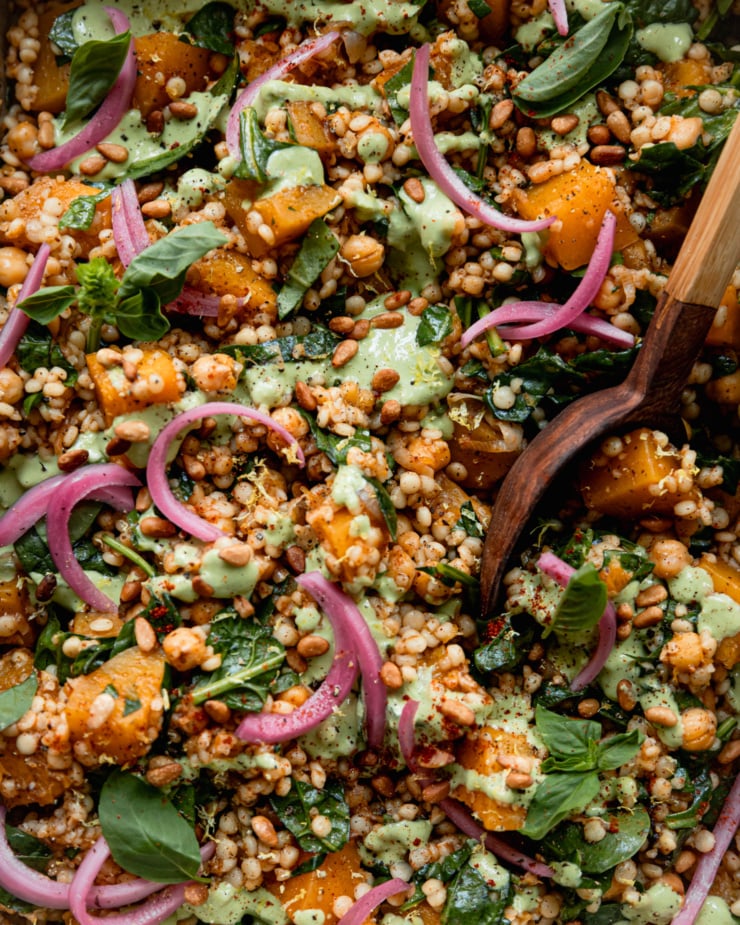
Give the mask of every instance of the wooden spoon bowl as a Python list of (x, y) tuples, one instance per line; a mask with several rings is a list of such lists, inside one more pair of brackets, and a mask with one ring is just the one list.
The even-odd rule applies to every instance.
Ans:
[(481, 607), (484, 618), (490, 612), (522, 531), (555, 478), (585, 448), (607, 435), (645, 425), (671, 434), (685, 434), (679, 414), (681, 392), (702, 347), (722, 297), (740, 259), (740, 118), (737, 119), (670, 274), (632, 369), (621, 384), (586, 396), (572, 403), (539, 433), (517, 460), (500, 487), (493, 509), (481, 559)]

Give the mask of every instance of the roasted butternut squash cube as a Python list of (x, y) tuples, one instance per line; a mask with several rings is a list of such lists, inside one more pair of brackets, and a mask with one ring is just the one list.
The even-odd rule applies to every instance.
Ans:
[(709, 574), (712, 580), (714, 592), (725, 594), (733, 599), (736, 603), (740, 604), (740, 569), (723, 560), (719, 560), (714, 557), (703, 555), (696, 564)]
[(188, 272), (188, 283), (198, 290), (220, 296), (230, 294), (247, 301), (242, 315), (248, 317), (260, 312), (267, 312), (276, 317), (277, 307), (277, 296), (269, 281), (254, 271), (249, 258), (244, 255), (234, 251), (215, 250), (194, 263)]
[(207, 49), (192, 45), (170, 32), (158, 32), (135, 38), (135, 45), (138, 74), (133, 96), (133, 104), (146, 118), (152, 111), (161, 110), (171, 102), (166, 89), (167, 81), (176, 77), (184, 80), (186, 88), (184, 97), (195, 91), (206, 90), (209, 76), (209, 60), (212, 53)]
[(105, 613), (92, 611), (76, 613), (70, 624), (70, 632), (77, 635), (95, 638), (115, 638), (123, 626), (123, 619), (115, 612)]
[[(76, 179), (66, 179), (47, 177), (41, 177), (12, 199), (8, 199), (0, 204), (0, 243), (11, 244), (22, 248), (35, 249), (39, 243), (27, 237), (26, 226), (27, 222), (38, 217), (47, 201), (55, 198), (62, 205), (62, 214), (76, 198), (98, 194), (98, 190)], [(111, 214), (110, 199), (106, 198), (97, 204), (93, 220), (89, 228), (84, 230), (65, 229), (65, 234), (70, 234), (78, 242), (82, 256), (87, 256), (92, 248), (99, 245), (99, 232), (111, 228)], [(20, 223), (13, 220), (22, 219)]]
[(675, 451), (662, 448), (657, 442), (652, 431), (642, 428), (623, 437), (624, 449), (614, 458), (592, 457), (581, 469), (579, 485), (584, 502), (588, 508), (622, 519), (632, 519), (648, 513), (671, 514), (676, 504), (684, 500), (697, 500), (696, 489), (680, 492), (675, 476), (680, 472), (680, 460)]
[(668, 63), (662, 66), (664, 89), (680, 97), (692, 96), (696, 94), (694, 87), (712, 83), (712, 72), (709, 60), (696, 60), (687, 58), (674, 62)]
[(736, 405), (740, 402), (740, 370), (737, 370), (727, 375), (709, 381), (705, 388), (706, 393), (708, 397), (719, 404)]
[(242, 72), (247, 82), (250, 83), (259, 77), (272, 66), (277, 63), (281, 56), (281, 49), (275, 42), (259, 41), (251, 39), (240, 40), (240, 59), (248, 63), (241, 65)]
[(465, 488), (478, 491), (488, 491), (505, 476), (523, 449), (522, 431), (520, 425), (497, 421), (485, 413), (484, 404), (476, 397), (465, 395), (452, 395), (448, 399), (454, 424), (454, 432), (449, 444), (452, 462), (462, 463), (466, 470), (466, 476), (458, 481)]
[(25, 582), (23, 578), (15, 578), (0, 582), (0, 616), (13, 618), (15, 625), (13, 632), (2, 638), (3, 645), (18, 645), (31, 646), (34, 641), (34, 633), (28, 618), (33, 613), (33, 607), (30, 601)]
[(325, 916), (324, 925), (335, 925), (338, 919), (334, 911), (334, 904), (339, 897), (345, 896), (354, 897), (355, 888), (366, 881), (366, 876), (362, 871), (360, 856), (354, 841), (350, 841), (339, 851), (329, 853), (316, 871), (295, 876), (280, 882), (269, 882), (265, 885), (281, 903), (291, 922), (295, 921), (295, 915), (305, 909), (320, 910)]
[[(485, 777), (505, 770), (498, 758), (503, 755), (531, 758), (534, 754), (534, 750), (524, 735), (485, 725), (467, 736), (457, 750), (457, 762), (465, 768)], [(476, 814), (484, 828), (490, 831), (506, 831), (520, 829), (525, 820), (527, 812), (525, 806), (495, 800), (486, 793), (459, 785), (450, 794), (456, 799), (464, 803)]]
[(67, 700), (64, 709), (76, 757), (86, 766), (91, 767), (110, 762), (127, 767), (146, 754), (161, 729), (164, 704), (161, 693), (164, 678), (165, 662), (161, 652), (145, 653), (135, 646), (118, 654), (90, 674), (69, 680), (65, 686)]
[(36, 89), (33, 104), (34, 111), (46, 111), (55, 114), (61, 113), (65, 109), (69, 83), (70, 63), (57, 64), (57, 55), (49, 38), (50, 31), (57, 17), (62, 13), (79, 5), (79, 2), (71, 5), (54, 3), (39, 15), (39, 38), (40, 46), (37, 58), (31, 66), (33, 71), (32, 84)]
[(521, 217), (528, 220), (553, 216), (559, 220), (549, 231), (544, 253), (549, 263), (559, 265), (566, 270), (573, 270), (587, 264), (593, 252), (605, 212), (609, 209), (617, 215), (617, 225), (614, 248), (618, 251), (637, 240), (638, 236), (624, 212), (622, 204), (616, 193), (616, 184), (612, 173), (583, 160), (576, 168), (523, 190), (515, 190), (514, 202)]
[(289, 117), (289, 123), (292, 134), (298, 144), (314, 149), (322, 156), (331, 155), (336, 149), (336, 142), (328, 132), (325, 122), (313, 112), (310, 100), (289, 101), (286, 106)]
[(0, 657), (0, 693), (9, 690), (27, 680), (33, 671), (34, 663), (33, 652), (28, 648), (19, 647), (6, 652)]
[[(170, 355), (159, 348), (142, 351), (142, 357), (136, 368), (136, 378), (131, 380), (124, 374), (121, 366), (104, 366), (98, 359), (96, 354), (89, 354), (86, 358), (88, 370), (93, 381), (99, 405), (109, 426), (117, 416), (141, 410), (153, 404), (160, 404), (178, 401), (184, 388), (179, 381), (174, 363)], [(143, 387), (136, 384), (143, 383)]]
[(712, 346), (727, 347), (740, 351), (740, 308), (737, 291), (733, 285), (729, 285), (724, 294), (713, 323), (706, 338), (706, 343)]

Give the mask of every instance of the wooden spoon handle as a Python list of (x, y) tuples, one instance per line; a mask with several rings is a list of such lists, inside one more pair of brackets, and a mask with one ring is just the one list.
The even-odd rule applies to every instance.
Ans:
[(658, 411), (677, 410), (679, 396), (708, 332), (725, 290), (740, 259), (740, 118), (737, 118), (687, 234), (658, 304), (643, 346), (627, 380), (629, 388), (646, 399), (645, 411), (653, 407)]

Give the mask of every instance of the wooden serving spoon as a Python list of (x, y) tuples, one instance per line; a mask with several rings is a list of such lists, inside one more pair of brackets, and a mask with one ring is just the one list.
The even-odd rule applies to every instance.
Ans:
[(605, 435), (645, 425), (672, 433), (678, 432), (681, 391), (700, 352), (723, 294), (740, 259), (740, 120), (738, 116), (657, 305), (643, 343), (631, 371), (620, 385), (591, 394), (572, 403), (541, 431), (518, 458), (498, 491), (484, 545), (481, 563), (481, 610), (485, 618), (494, 605), (501, 581), (521, 533), (538, 504), (557, 475), (583, 449)]

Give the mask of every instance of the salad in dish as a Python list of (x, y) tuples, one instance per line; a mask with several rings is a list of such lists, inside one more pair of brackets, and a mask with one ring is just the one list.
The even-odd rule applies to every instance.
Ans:
[(632, 0), (209, 0), (14, 0), (4, 65), (9, 90), (0, 133), (0, 919), (4, 922), (139, 925), (449, 925), (702, 925), (740, 922), (740, 729), (740, 444), (740, 271), (735, 273), (681, 397), (687, 440), (644, 428), (607, 438), (533, 521), (495, 612), (480, 614), (480, 557), (493, 498), (514, 459), (567, 402), (621, 380), (632, 364), (684, 234), (740, 107), (736, 1)]

